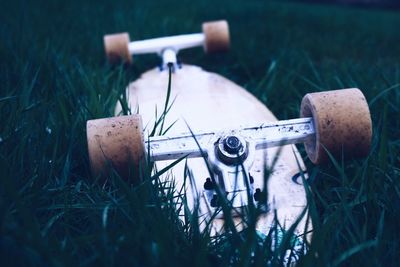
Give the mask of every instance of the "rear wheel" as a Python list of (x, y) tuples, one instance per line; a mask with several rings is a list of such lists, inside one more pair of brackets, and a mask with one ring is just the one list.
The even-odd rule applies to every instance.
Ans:
[(117, 64), (124, 63), (128, 64), (132, 64), (132, 58), (129, 52), (129, 50), (128, 46), (130, 41), (128, 33), (120, 33), (116, 34), (104, 35), (104, 44), (106, 56), (109, 63), (114, 65)]
[(204, 49), (206, 53), (221, 52), (229, 50), (230, 42), (229, 27), (227, 21), (222, 20), (220, 21), (207, 22), (202, 24), (202, 28), (205, 38)]

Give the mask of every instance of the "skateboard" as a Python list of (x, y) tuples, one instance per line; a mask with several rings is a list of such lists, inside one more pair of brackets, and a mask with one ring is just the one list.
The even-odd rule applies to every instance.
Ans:
[[(274, 114), (255, 97), (235, 83), (215, 73), (208, 72), (197, 66), (180, 64), (177, 59), (177, 52), (190, 47), (203, 46), (206, 53), (226, 51), (229, 47), (229, 29), (226, 21), (205, 22), (201, 33), (130, 42), (128, 33), (108, 35), (104, 37), (106, 55), (110, 63), (132, 64), (132, 54), (158, 53), (162, 60), (161, 66), (143, 73), (141, 77), (127, 86), (126, 93), (131, 110), (138, 110), (139, 114), (121, 116), (121, 105), (116, 107), (116, 117), (91, 120), (87, 121), (87, 136), (89, 156), (93, 175), (107, 177), (112, 168), (125, 179), (139, 184), (141, 163), (149, 159), (160, 170), (182, 159), (160, 179), (172, 181), (177, 189), (183, 188), (189, 209), (196, 209), (201, 222), (208, 227), (211, 235), (217, 235), (228, 231), (225, 224), (226, 216), (231, 217), (238, 231), (246, 228), (244, 217), (249, 207), (259, 207), (261, 211), (256, 226), (257, 231), (266, 236), (276, 218), (286, 230), (296, 222), (295, 233), (300, 236), (307, 235), (307, 239), (311, 238), (312, 222), (307, 221), (307, 200), (304, 182), (307, 177), (305, 165), (295, 145), (303, 142), (308, 158), (315, 164), (322, 164), (330, 161), (331, 157), (353, 156), (360, 157), (367, 155), (370, 147), (372, 129), (370, 113), (365, 97), (359, 89), (353, 88), (305, 94), (301, 104), (300, 118), (278, 121)], [(156, 125), (157, 133), (166, 133), (158, 136), (149, 134)]]

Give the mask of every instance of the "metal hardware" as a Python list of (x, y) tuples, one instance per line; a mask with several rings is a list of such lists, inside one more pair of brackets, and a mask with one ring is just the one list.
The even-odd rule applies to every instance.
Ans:
[(290, 144), (294, 144), (304, 142), (315, 137), (315, 132), (313, 118), (300, 118), (298, 119), (287, 120), (268, 123), (261, 123), (255, 126), (246, 126), (235, 130), (221, 131), (214, 131), (192, 134), (188, 133), (172, 136), (163, 136), (149, 137), (145, 142), (145, 147), (150, 147), (148, 152), (152, 161), (168, 160), (177, 159), (186, 155), (189, 157), (201, 157), (200, 148), (206, 155), (210, 153), (209, 148), (213, 149), (212, 144), (222, 137), (231, 135), (240, 136), (245, 140), (255, 143), (255, 149), (262, 149)]
[(227, 200), (234, 209), (241, 208), (248, 205), (251, 200), (256, 205), (268, 203), (263, 203), (262, 193), (259, 188), (254, 191), (253, 185), (255, 180), (249, 173), (254, 160), (255, 150), (278, 146), (303, 142), (315, 138), (315, 130), (312, 117), (295, 119), (261, 124), (257, 126), (248, 126), (233, 130), (221, 131), (213, 131), (195, 134), (188, 133), (172, 136), (165, 136), (149, 137), (146, 141), (145, 147), (149, 148), (149, 153), (151, 160), (156, 161), (177, 159), (183, 156), (192, 157), (199, 157), (205, 155), (212, 168), (216, 178), (215, 183), (209, 178), (205, 180), (203, 193), (209, 208), (214, 211), (219, 208), (222, 200), (218, 198), (217, 189), (221, 192), (225, 192)]

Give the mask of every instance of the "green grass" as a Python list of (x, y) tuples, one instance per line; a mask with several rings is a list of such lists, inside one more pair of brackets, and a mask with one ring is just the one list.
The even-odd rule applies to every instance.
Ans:
[[(260, 1), (106, 1), (31, 1), (14, 0), (0, 3), (0, 205), (0, 261), (2, 265), (27, 266), (101, 265), (168, 266), (248, 266), (282, 265), (282, 253), (292, 246), (289, 241), (270, 251), (270, 239), (258, 239), (252, 230), (212, 239), (198, 231), (195, 214), (188, 218), (191, 224), (183, 223), (177, 218), (176, 203), (185, 198), (175, 199), (167, 184), (153, 183), (148, 179), (138, 187), (132, 187), (115, 177), (110, 185), (104, 186), (90, 176), (86, 142), (85, 124), (88, 119), (112, 116), (115, 105), (128, 82), (135, 79), (144, 71), (155, 66), (158, 61), (156, 56), (136, 57), (134, 67), (110, 69), (105, 63), (101, 38), (106, 33), (129, 31), (133, 39), (138, 39), (198, 31), (203, 21), (225, 18), (231, 23), (232, 49), (228, 54), (207, 56), (199, 49), (181, 52), (182, 62), (199, 65), (208, 70), (217, 72), (242, 85), (264, 102), (281, 119), (297, 117), (301, 97), (308, 92), (349, 87), (361, 87), (369, 102), (374, 126), (372, 150), (368, 158), (323, 166), (313, 166), (305, 158), (310, 174), (310, 215), (314, 222), (313, 240), (299, 262), (300, 266), (397, 266), (400, 247), (400, 103), (400, 37), (398, 30), (400, 14), (390, 12)], [(285, 241), (292, 237), (288, 232)]]

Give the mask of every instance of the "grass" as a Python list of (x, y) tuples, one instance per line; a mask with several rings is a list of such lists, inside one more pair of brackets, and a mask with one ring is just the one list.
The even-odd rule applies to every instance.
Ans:
[[(177, 202), (167, 184), (160, 184), (156, 176), (153, 183), (148, 179), (138, 187), (132, 187), (115, 176), (110, 185), (105, 186), (92, 178), (89, 171), (86, 143), (85, 122), (89, 119), (112, 116), (115, 105), (128, 82), (139, 77), (140, 73), (155, 66), (158, 61), (157, 56), (137, 57), (132, 69), (111, 68), (105, 64), (102, 43), (102, 34), (127, 30), (136, 39), (198, 31), (203, 21), (225, 18), (229, 21), (233, 40), (232, 49), (228, 54), (205, 57), (200, 49), (181, 52), (180, 58), (184, 62), (202, 66), (208, 70), (217, 72), (242, 85), (264, 102), (281, 119), (297, 117), (301, 97), (308, 92), (348, 87), (360, 87), (368, 99), (374, 124), (373, 145), (369, 156), (365, 159), (343, 162), (339, 160), (327, 166), (313, 166), (306, 160), (310, 174), (310, 215), (314, 222), (313, 240), (299, 262), (299, 266), (394, 266), (398, 265), (400, 209), (400, 37), (398, 30), (400, 15), (389, 11), (378, 11), (280, 2), (248, 1), (148, 1), (144, 2), (120, 1), (30, 1), (17, 0), (0, 2), (0, 111), (2, 122), (0, 126), (0, 255), (2, 266), (66, 266), (70, 265), (199, 266), (281, 266), (283, 254), (292, 247), (291, 242), (285, 242), (273, 251), (269, 249), (272, 236), (278, 234), (276, 227), (269, 238), (259, 239), (252, 230), (212, 239), (198, 231), (195, 214), (188, 218), (191, 224), (179, 220), (176, 211)], [(286, 233), (284, 240), (290, 240), (290, 233)]]

